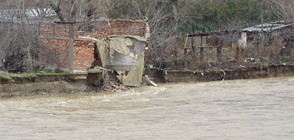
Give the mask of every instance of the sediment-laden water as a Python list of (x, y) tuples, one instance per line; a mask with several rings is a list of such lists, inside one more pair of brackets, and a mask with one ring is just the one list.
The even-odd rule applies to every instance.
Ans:
[(281, 78), (254, 80), (223, 81), (219, 82), (168, 84), (157, 87), (142, 87), (125, 92), (110, 94), (78, 95), (47, 97), (33, 97), (6, 99), (0, 100), (0, 139), (84, 139), (135, 139), (150, 139), (154, 140), (158, 139), (191, 140), (199, 139), (220, 140), (243, 140), (253, 139), (260, 140), (290, 140), (294, 138), (294, 77)]

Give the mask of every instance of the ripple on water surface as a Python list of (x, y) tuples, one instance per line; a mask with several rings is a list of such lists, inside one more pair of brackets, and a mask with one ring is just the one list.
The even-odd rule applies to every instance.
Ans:
[(294, 136), (294, 77), (285, 77), (283, 78), (278, 78), (255, 80), (242, 80), (201, 83), (193, 83), (163, 84), (158, 87), (146, 87), (136, 88), (125, 92), (108, 94), (104, 93), (98, 93), (94, 95), (77, 95), (45, 97), (31, 97), (0, 100), (0, 108), (1, 112), (0, 117), (0, 138), (3, 139), (190, 139), (292, 139)]

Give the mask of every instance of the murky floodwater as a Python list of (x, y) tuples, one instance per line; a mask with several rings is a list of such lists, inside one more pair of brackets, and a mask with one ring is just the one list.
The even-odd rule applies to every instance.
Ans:
[(218, 139), (222, 140), (227, 139), (238, 140), (242, 139), (246, 140), (250, 139), (263, 140), (279, 140), (294, 139), (294, 77), (281, 78), (256, 80), (246, 80), (185, 84), (172, 84), (162, 85), (158, 87), (144, 87), (121, 93), (98, 95), (76, 95), (57, 97), (40, 97), (20, 98), (0, 100), (0, 139), (104, 139), (153, 139), (170, 139), (181, 140), (210, 139)]

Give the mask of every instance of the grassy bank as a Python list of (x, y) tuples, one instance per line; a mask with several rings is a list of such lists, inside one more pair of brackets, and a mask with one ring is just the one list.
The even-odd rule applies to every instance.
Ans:
[(41, 75), (49, 76), (52, 75), (52, 76), (55, 75), (68, 75), (71, 73), (67, 72), (64, 72), (60, 73), (21, 73), (17, 74), (13, 73), (0, 73), (0, 79), (2, 79), (11, 80), (11, 79), (16, 77), (17, 78), (34, 78)]

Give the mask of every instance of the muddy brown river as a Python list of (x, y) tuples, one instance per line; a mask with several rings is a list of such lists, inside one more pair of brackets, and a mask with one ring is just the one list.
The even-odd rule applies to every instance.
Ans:
[(22, 139), (29, 140), (34, 139), (39, 140), (72, 139), (87, 139), (116, 140), (126, 139), (175, 140), (242, 140), (294, 140), (294, 77), (277, 78), (256, 80), (219, 81), (221, 82), (167, 84), (163, 84), (158, 87), (143, 87), (120, 93), (104, 94), (99, 93), (92, 95), (75, 95), (44, 97), (32, 97), (5, 99), (0, 99), (0, 139), (13, 139), (17, 140)]

